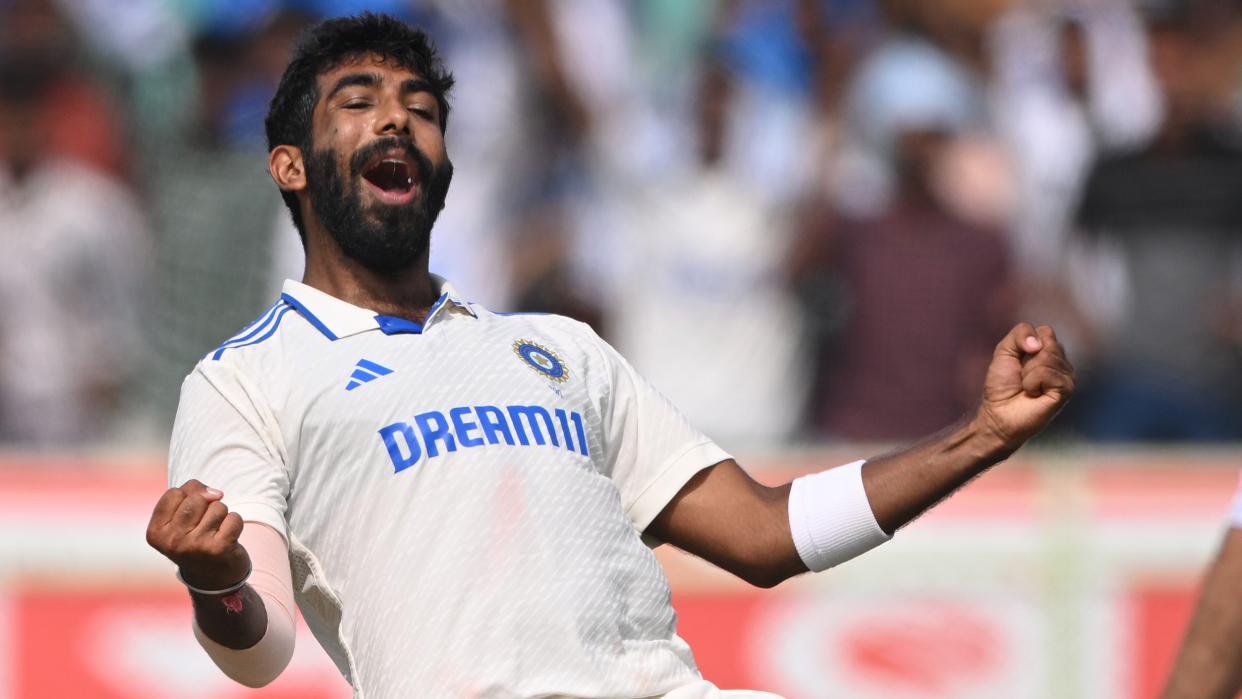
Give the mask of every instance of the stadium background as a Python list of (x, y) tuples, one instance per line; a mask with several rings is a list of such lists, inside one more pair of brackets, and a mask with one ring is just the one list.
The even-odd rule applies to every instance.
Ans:
[(1237, 482), (1242, 392), (1242, 160), (1234, 133), (1242, 122), (1242, 7), (1230, 0), (942, 0), (285, 0), (0, 0), (0, 699), (182, 697), (345, 697), (349, 691), (307, 634), (287, 675), (264, 691), (236, 689), (214, 670), (188, 634), (189, 608), (168, 564), (142, 542), (142, 528), (163, 484), (163, 452), (181, 378), (197, 360), (267, 307), (282, 278), (299, 276), (299, 244), (264, 169), (262, 114), (298, 29), (318, 17), (366, 8), (396, 12), (429, 28), (459, 80), (447, 137), (457, 176), (433, 240), (433, 266), (471, 298), (497, 310), (559, 311), (588, 321), (761, 479), (778, 480), (890, 448), (944, 424), (970, 405), (989, 346), (1017, 317), (1055, 323), (1082, 375), (1081, 395), (1047, 435), (873, 554), (833, 572), (759, 592), (665, 550), (681, 626), (709, 680), (803, 697), (1145, 698), (1156, 695)]

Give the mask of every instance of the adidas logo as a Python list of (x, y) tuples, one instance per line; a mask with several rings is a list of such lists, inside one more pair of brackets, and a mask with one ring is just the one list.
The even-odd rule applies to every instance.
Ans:
[(351, 380), (346, 387), (346, 391), (351, 391), (361, 386), (382, 376), (393, 373), (392, 369), (386, 367), (366, 359), (360, 359), (357, 363), (355, 369), (351, 375)]

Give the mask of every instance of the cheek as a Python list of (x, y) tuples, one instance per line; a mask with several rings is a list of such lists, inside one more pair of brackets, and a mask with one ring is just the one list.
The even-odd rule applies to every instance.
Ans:
[(441, 165), (448, 160), (446, 148), (444, 139), (438, 128), (433, 127), (428, 133), (421, 134), (417, 143), (426, 155), (432, 160), (434, 165)]

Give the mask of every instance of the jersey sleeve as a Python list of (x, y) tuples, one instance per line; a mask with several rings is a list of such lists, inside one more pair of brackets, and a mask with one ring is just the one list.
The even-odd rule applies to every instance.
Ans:
[(223, 492), (223, 502), (246, 521), (259, 522), (271, 527), (287, 539), (286, 516), (289, 481), (282, 439), (275, 419), (255, 385), (229, 363), (204, 361), (183, 382), (170, 446), (169, 465), (169, 486), (178, 486), (192, 478)]
[(613, 348), (597, 337), (611, 388), (602, 413), (605, 463), (608, 473), (620, 491), (623, 507), (637, 530), (642, 532), (697, 472), (732, 457), (690, 424), (687, 419)]

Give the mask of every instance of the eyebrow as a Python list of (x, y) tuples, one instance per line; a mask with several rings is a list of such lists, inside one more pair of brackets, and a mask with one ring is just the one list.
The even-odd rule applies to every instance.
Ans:
[[(330, 100), (344, 89), (354, 86), (374, 87), (380, 84), (384, 79), (377, 73), (365, 72), (367, 73), (352, 73), (344, 76), (338, 80), (329, 93), (326, 99)], [(433, 87), (429, 81), (419, 78), (413, 78), (402, 81), (401, 90), (403, 94), (423, 92), (434, 94)]]
[(341, 91), (349, 87), (356, 86), (361, 86), (372, 87), (378, 85), (381, 81), (380, 75), (373, 73), (351, 73), (339, 79), (328, 94), (326, 99), (330, 100)]

